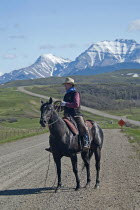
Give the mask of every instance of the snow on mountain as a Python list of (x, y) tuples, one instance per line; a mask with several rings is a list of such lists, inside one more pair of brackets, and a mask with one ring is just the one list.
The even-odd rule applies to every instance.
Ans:
[(35, 62), (35, 63), (28, 67), (17, 70), (15, 70), (9, 73), (3, 74), (5, 75), (0, 76), (0, 83), (4, 83), (13, 80), (18, 80), (29, 79), (42, 78), (54, 76), (56, 73), (58, 77), (59, 76), (60, 76), (63, 69), (66, 68), (70, 60), (57, 57), (51, 54), (43, 54), (45, 55), (41, 55)]
[[(117, 67), (116, 64), (120, 69), (121, 67), (122, 66), (117, 64), (123, 64), (123, 67), (125, 67), (124, 63), (135, 63), (140, 64), (140, 44), (133, 40), (121, 39), (117, 39), (114, 41), (102, 41), (95, 44), (92, 44), (87, 50), (77, 57), (75, 61), (71, 62), (65, 70), (64, 75), (68, 74), (73, 75), (74, 73), (78, 74), (84, 74), (88, 73), (92, 74), (94, 70), (97, 71), (100, 67), (100, 70), (103, 69), (103, 71), (107, 71), (105, 67), (110, 67), (114, 65), (115, 71)], [(112, 67), (112, 71), (114, 70)], [(89, 70), (90, 68), (90, 72), (88, 72)]]
[[(57, 57), (51, 54), (45, 54), (40, 56), (35, 62), (35, 63), (28, 67), (13, 71), (9, 73), (3, 74), (0, 78), (0, 83), (4, 83), (13, 80), (33, 79), (38, 78), (42, 78), (54, 76), (59, 76), (82, 75), (89, 75), (102, 73), (122, 69), (140, 69), (140, 44), (133, 40), (123, 39), (117, 39), (114, 41), (101, 41), (97, 43), (93, 44), (84, 52), (79, 55), (74, 61), (70, 61), (70, 60)], [(135, 74), (134, 77), (138, 77)]]

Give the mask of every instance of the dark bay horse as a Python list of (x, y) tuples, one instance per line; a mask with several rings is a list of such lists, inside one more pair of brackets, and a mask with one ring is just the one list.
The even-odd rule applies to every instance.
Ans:
[(103, 133), (100, 127), (95, 123), (94, 122), (94, 126), (89, 130), (90, 145), (90, 149), (86, 151), (82, 151), (79, 144), (78, 135), (73, 135), (73, 134), (69, 129), (66, 124), (61, 117), (59, 117), (53, 106), (53, 101), (51, 97), (48, 102), (42, 102), (41, 109), (40, 107), (41, 112), (41, 116), (40, 121), (41, 126), (44, 127), (48, 124), (50, 133), (50, 142), (49, 142), (51, 147), (54, 160), (56, 164), (57, 170), (58, 182), (57, 186), (56, 191), (61, 187), (61, 158), (64, 156), (70, 157), (72, 163), (73, 171), (75, 175), (76, 179), (76, 186), (75, 190), (78, 190), (80, 187), (80, 182), (78, 174), (77, 161), (77, 153), (81, 151), (81, 156), (84, 162), (84, 166), (86, 167), (87, 175), (87, 180), (86, 187), (90, 182), (91, 181), (90, 174), (90, 160), (94, 152), (95, 157), (96, 165), (95, 163), (96, 169), (96, 181), (95, 188), (99, 188), (99, 174), (100, 168), (101, 150), (103, 142)]

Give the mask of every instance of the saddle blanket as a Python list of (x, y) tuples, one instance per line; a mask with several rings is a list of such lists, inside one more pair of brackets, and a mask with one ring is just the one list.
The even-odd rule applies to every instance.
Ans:
[[(72, 132), (73, 132), (74, 135), (78, 135), (79, 133), (78, 129), (77, 128), (74, 124), (75, 123), (71, 122), (68, 118), (63, 118), (64, 121)], [(90, 120), (86, 120), (85, 123), (86, 126), (90, 128), (94, 127), (93, 126), (93, 122)]]
[(79, 133), (78, 129), (76, 127), (69, 119), (65, 118), (63, 118), (64, 121), (72, 132), (73, 132), (74, 135), (78, 135)]

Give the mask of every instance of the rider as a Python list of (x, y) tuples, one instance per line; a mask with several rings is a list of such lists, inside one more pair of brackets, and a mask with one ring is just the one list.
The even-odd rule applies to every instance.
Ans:
[(86, 127), (85, 126), (84, 120), (82, 114), (81, 116), (80, 105), (80, 93), (76, 91), (74, 79), (67, 77), (64, 83), (62, 84), (64, 85), (66, 90), (66, 95), (65, 93), (62, 103), (61, 101), (61, 106), (64, 106), (64, 116), (72, 116), (76, 122), (79, 132), (79, 133), (83, 140), (84, 144), (84, 150), (89, 149), (89, 139)]
[[(67, 77), (64, 83), (62, 84), (64, 85), (66, 90), (66, 95), (65, 93), (62, 103), (61, 101), (61, 106), (65, 107), (64, 108), (64, 117), (66, 117), (71, 116), (76, 122), (79, 132), (79, 133), (83, 140), (84, 146), (83, 150), (84, 149), (85, 150), (89, 149), (89, 139), (88, 134), (84, 121), (82, 114), (81, 116), (80, 107), (80, 96), (79, 92), (76, 91), (74, 79)], [(46, 148), (46, 150), (51, 152), (51, 148)]]

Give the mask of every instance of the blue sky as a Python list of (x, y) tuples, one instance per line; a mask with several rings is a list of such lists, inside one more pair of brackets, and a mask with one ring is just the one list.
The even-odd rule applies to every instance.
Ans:
[(140, 43), (140, 0), (9, 0), (0, 0), (0, 75), (7, 72), (29, 66), (34, 63), (39, 56), (43, 54), (51, 53), (59, 57), (68, 58), (73, 60), (89, 47), (90, 45), (99, 41), (108, 40), (114, 40), (119, 38), (128, 39), (133, 39), (139, 43)]

